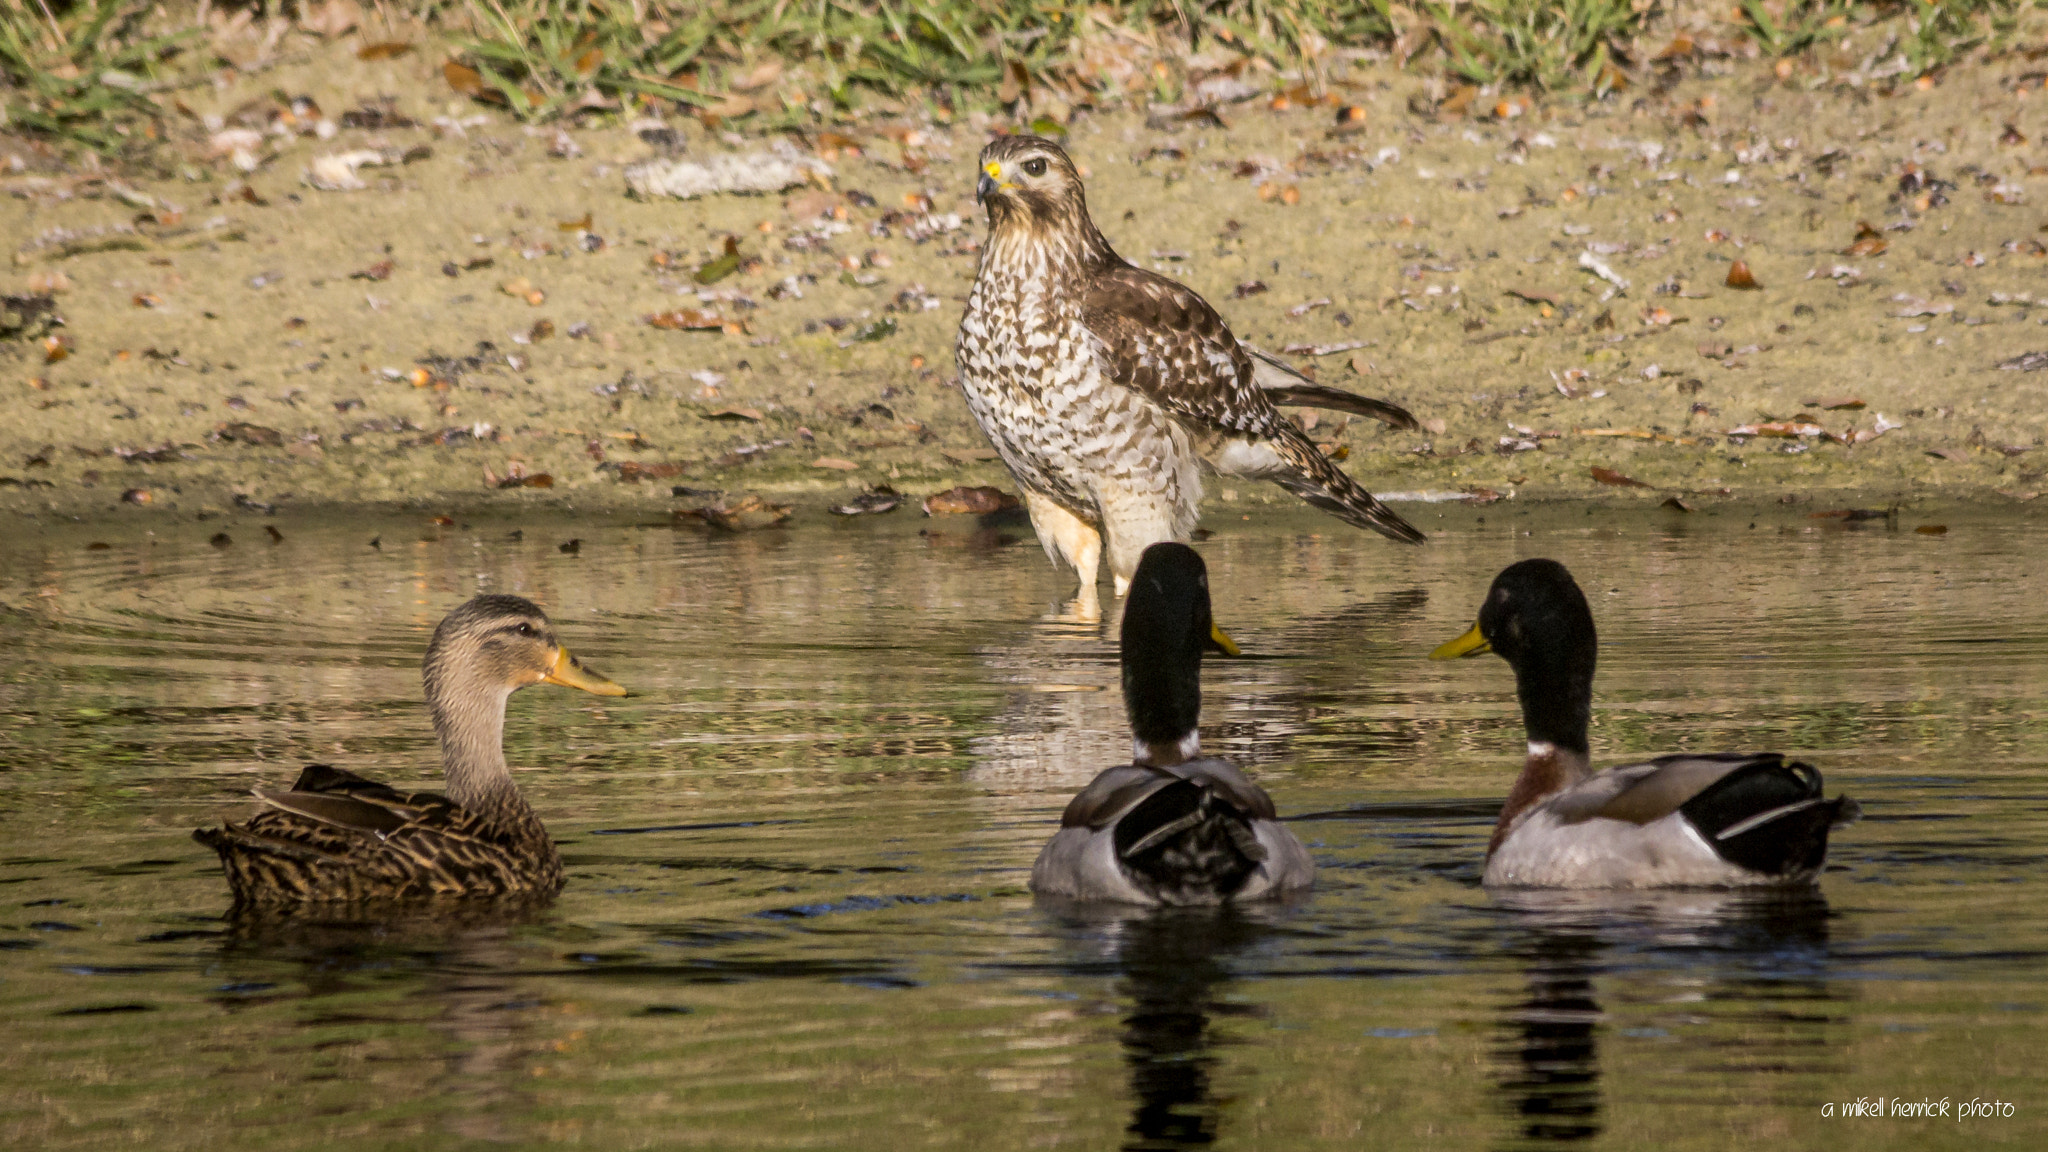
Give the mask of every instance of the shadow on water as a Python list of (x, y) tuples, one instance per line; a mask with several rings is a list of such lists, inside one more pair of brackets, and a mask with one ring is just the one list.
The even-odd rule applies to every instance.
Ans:
[[(1595, 978), (1642, 967), (1689, 966), (1712, 954), (1715, 976), (1697, 991), (1700, 1004), (1732, 1004), (1753, 1014), (1759, 1001), (1824, 1001), (1833, 998), (1826, 981), (1818, 978), (1828, 950), (1828, 906), (1818, 891), (1755, 893), (1702, 891), (1604, 892), (1503, 891), (1492, 894), (1514, 934), (1506, 954), (1523, 969), (1526, 990), (1501, 1008), (1496, 1054), (1499, 1107), (1512, 1126), (1501, 1147), (1589, 1143), (1603, 1133), (1606, 1108), (1602, 1090), (1601, 1032), (1610, 1022), (1596, 994)], [(1825, 1038), (1817, 1033), (1804, 1036), (1756, 1036), (1748, 1046), (1755, 1052), (1807, 1050), (1805, 1060), (1777, 1060), (1777, 1071), (1802, 1071), (1798, 1064), (1818, 1065)], [(1829, 1014), (1770, 1011), (1771, 1023), (1793, 1027), (1836, 1023)]]

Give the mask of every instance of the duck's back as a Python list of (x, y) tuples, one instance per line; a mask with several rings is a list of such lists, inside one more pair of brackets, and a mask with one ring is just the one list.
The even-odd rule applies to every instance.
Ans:
[(1712, 887), (1789, 887), (1811, 883), (1824, 865), (1830, 829), (1857, 819), (1861, 807), (1848, 797), (1825, 798), (1818, 770), (1775, 753), (1675, 754), (1609, 769), (1531, 808), (1501, 835), (1487, 862), (1485, 881), (1488, 885), (1581, 888)]
[(194, 832), (194, 838), (218, 851), (238, 905), (270, 905), (483, 896), (552, 892), (562, 885), (561, 861), (551, 839), (531, 812), (489, 817), (465, 809), (438, 793), (405, 793), (328, 765), (309, 765), (289, 793), (260, 795), (271, 807), (242, 822)]
[(1276, 820), (1271, 798), (1226, 760), (1204, 759), (1163, 768), (1132, 765), (1106, 770), (1069, 804), (1060, 830), (1041, 853), (1033, 869), (1032, 886), (1035, 892), (1082, 900), (1177, 905), (1202, 905), (1261, 898), (1308, 887), (1314, 868), (1298, 839)]

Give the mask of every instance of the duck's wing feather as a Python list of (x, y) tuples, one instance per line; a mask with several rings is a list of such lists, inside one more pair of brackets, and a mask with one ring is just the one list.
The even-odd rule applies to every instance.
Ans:
[(1212, 757), (1178, 764), (1167, 770), (1181, 779), (1206, 787), (1226, 800), (1248, 818), (1271, 820), (1278, 816), (1269, 794), (1250, 779), (1232, 762)]
[(1211, 904), (1241, 896), (1260, 897), (1309, 886), (1314, 866), (1294, 835), (1276, 820), (1271, 797), (1227, 760), (1203, 759), (1166, 767), (1128, 765), (1106, 770), (1068, 804), (1061, 829), (1033, 866), (1033, 890), (1072, 897), (1115, 899), (1174, 905)]
[(1273, 404), (1312, 407), (1347, 412), (1379, 420), (1397, 429), (1416, 430), (1421, 426), (1412, 414), (1398, 405), (1316, 383), (1277, 356), (1255, 345), (1243, 342), (1242, 346), (1253, 358), (1254, 383)]
[(1127, 765), (1105, 770), (1071, 800), (1062, 815), (1062, 827), (1104, 828), (1159, 790), (1179, 779), (1208, 789), (1250, 819), (1275, 819), (1277, 813), (1270, 796), (1229, 761), (1208, 758), (1163, 768), (1149, 766)]
[(330, 765), (308, 765), (290, 791), (256, 789), (255, 796), (266, 805), (337, 829), (369, 835), (382, 840), (407, 827), (432, 826), (453, 829), (464, 825), (468, 814), (441, 794), (425, 792), (409, 794)]
[(1821, 774), (1810, 765), (1774, 753), (1679, 754), (1603, 772), (1545, 805), (1552, 815), (1567, 825), (1601, 817), (1644, 827), (1676, 814), (1692, 826), (1720, 858), (1750, 871), (1771, 875), (1805, 874), (1817, 869), (1824, 858), (1828, 829), (1856, 820), (1861, 806), (1847, 797), (1825, 798)]
[(1644, 825), (1670, 814), (1731, 773), (1754, 767), (1782, 764), (1784, 758), (1778, 753), (1724, 753), (1720, 754), (1679, 754), (1607, 769), (1561, 795), (1550, 805), (1560, 819), (1573, 822), (1600, 817)]
[(1081, 827), (1099, 829), (1107, 826), (1158, 789), (1172, 783), (1175, 777), (1150, 767), (1127, 765), (1105, 770), (1069, 802), (1062, 815), (1062, 827)]
[(338, 768), (312, 764), (290, 791), (256, 790), (264, 809), (245, 821), (195, 832), (195, 838), (219, 851), (238, 899), (244, 902), (339, 900), (498, 893), (519, 885), (527, 868), (517, 847), (506, 842), (504, 829), (434, 792), (405, 793)]

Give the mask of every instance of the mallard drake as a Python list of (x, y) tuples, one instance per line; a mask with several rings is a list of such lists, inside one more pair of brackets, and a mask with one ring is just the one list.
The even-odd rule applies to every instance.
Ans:
[(1181, 543), (1157, 543), (1145, 550), (1134, 574), (1121, 632), (1122, 685), (1133, 738), (1132, 764), (1105, 770), (1067, 805), (1060, 828), (1035, 861), (1030, 885), (1035, 893), (1080, 900), (1162, 905), (1200, 905), (1275, 897), (1310, 886), (1315, 868), (1300, 840), (1278, 821), (1271, 797), (1227, 760), (1199, 756), (1200, 664), (1205, 647), (1235, 657), (1239, 649), (1213, 621), (1205, 565), (1197, 553)]
[(548, 616), (527, 599), (508, 595), (481, 595), (454, 609), (436, 628), (422, 665), (425, 694), (442, 751), (447, 793), (406, 793), (327, 765), (309, 765), (289, 791), (255, 790), (266, 808), (244, 822), (194, 831), (194, 838), (218, 851), (238, 906), (553, 893), (562, 883), (561, 857), (542, 823), (519, 794), (502, 752), (505, 705), (512, 691), (545, 682), (607, 696), (624, 696), (625, 689), (582, 666), (557, 640)]
[(1504, 658), (1515, 672), (1529, 748), (1524, 768), (1511, 790), (1489, 843), (1484, 882), (1489, 885), (1562, 888), (1745, 887), (1810, 885), (1823, 866), (1830, 829), (1855, 820), (1861, 808), (1849, 798), (1824, 799), (1819, 771), (1774, 752), (1669, 755), (1596, 773), (1590, 768), (1588, 732), (1597, 643), (1594, 621), (1582, 592), (1562, 563), (1534, 558), (1509, 566), (1495, 578), (1473, 628), (1430, 653), (1437, 661), (1492, 652)]

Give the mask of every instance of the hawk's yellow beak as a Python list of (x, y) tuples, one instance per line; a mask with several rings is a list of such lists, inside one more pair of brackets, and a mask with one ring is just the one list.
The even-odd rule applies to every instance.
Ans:
[(983, 165), (983, 173), (977, 183), (977, 201), (985, 204), (992, 193), (1014, 187), (1009, 183), (1002, 180), (1002, 168), (1000, 162), (991, 161)]
[(1457, 638), (1442, 645), (1430, 653), (1429, 660), (1448, 660), (1456, 658), (1474, 656), (1492, 651), (1488, 640), (1483, 634), (1479, 625), (1475, 623), (1471, 628)]

